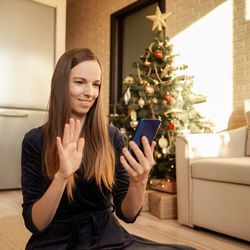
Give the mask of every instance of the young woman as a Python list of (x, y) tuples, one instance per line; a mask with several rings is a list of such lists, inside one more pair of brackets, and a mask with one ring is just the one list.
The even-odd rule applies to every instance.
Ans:
[(22, 173), (23, 215), (26, 227), (33, 233), (25, 249), (49, 249), (54, 250), (96, 249), (192, 249), (188, 247), (173, 245), (166, 245), (154, 242), (129, 234), (118, 222), (114, 215), (114, 210), (119, 218), (129, 223), (134, 222), (142, 207), (149, 172), (154, 163), (153, 152), (155, 142), (150, 146), (146, 138), (142, 138), (144, 153), (131, 141), (130, 145), (139, 161), (134, 159), (124, 145), (124, 140), (118, 129), (112, 126), (106, 126), (102, 102), (102, 67), (96, 56), (88, 49), (73, 49), (63, 54), (56, 66), (52, 80), (48, 119), (47, 123), (40, 127), (31, 130), (25, 135), (22, 146)]

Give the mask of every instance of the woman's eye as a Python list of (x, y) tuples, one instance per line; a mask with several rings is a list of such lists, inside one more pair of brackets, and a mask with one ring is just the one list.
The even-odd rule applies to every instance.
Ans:
[(84, 83), (81, 81), (75, 81), (75, 83), (80, 84)]
[(93, 83), (93, 86), (98, 87), (100, 87), (100, 83)]

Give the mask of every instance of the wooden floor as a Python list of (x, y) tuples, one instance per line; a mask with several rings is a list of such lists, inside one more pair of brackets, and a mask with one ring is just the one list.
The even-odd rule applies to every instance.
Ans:
[[(147, 212), (143, 212), (138, 218), (134, 224), (127, 224), (121, 221), (121, 223), (130, 233), (138, 235), (155, 241), (172, 244), (182, 244), (191, 246), (199, 250), (237, 250), (250, 249), (250, 244), (244, 241), (239, 240), (219, 234), (205, 230), (197, 229), (193, 229), (188, 227), (182, 226), (178, 224), (177, 220), (163, 220), (159, 219), (151, 214)], [(14, 215), (20, 215), (22, 211), (21, 207), (22, 199), (22, 195), (20, 190), (13, 191), (0, 191), (0, 217)]]

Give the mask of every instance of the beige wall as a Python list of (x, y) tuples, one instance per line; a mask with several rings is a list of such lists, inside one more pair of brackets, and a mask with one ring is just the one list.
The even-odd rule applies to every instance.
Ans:
[[(187, 57), (185, 63), (193, 68), (193, 72), (195, 77), (203, 72), (203, 76), (198, 77), (198, 87), (199, 93), (207, 95), (210, 102), (207, 103), (208, 117), (210, 111), (213, 121), (213, 114), (218, 113), (220, 119), (225, 122), (220, 125), (218, 130), (222, 129), (238, 127), (246, 123), (243, 111), (243, 100), (250, 97), (250, 25), (249, 12), (247, 19), (246, 10), (246, 0), (174, 0), (166, 0), (166, 10), (172, 13), (167, 20), (168, 29), (166, 34), (173, 40), (173, 44), (180, 48), (185, 48), (184, 55), (189, 49), (193, 49), (191, 56)], [(68, 0), (67, 9), (67, 21), (66, 44), (67, 50), (76, 47), (89, 47), (98, 55), (104, 66), (104, 76), (105, 88), (104, 92), (105, 108), (108, 113), (109, 89), (110, 44), (110, 14), (134, 2), (134, 0)], [(207, 32), (211, 32), (217, 28), (227, 18), (232, 18), (228, 22), (227, 28), (231, 29), (232, 34), (230, 39), (225, 40), (226, 43), (232, 46), (227, 55), (220, 55), (220, 45), (223, 50), (223, 42), (220, 43), (223, 38), (223, 28), (221, 29), (222, 35), (218, 34), (204, 42), (202, 40), (202, 46), (211, 54), (214, 52), (214, 59), (206, 60), (206, 57), (201, 57), (199, 64), (203, 65), (202, 70), (195, 71), (195, 63), (191, 59), (200, 56), (200, 50), (192, 48), (193, 44), (201, 38), (199, 32), (194, 33), (191, 37), (192, 41), (189, 46), (184, 38), (182, 47), (178, 41), (178, 36), (184, 34), (188, 34), (189, 30), (195, 30), (195, 27), (200, 27), (209, 16), (214, 17), (221, 15), (220, 20), (209, 26)], [(212, 76), (209, 87), (205, 80), (207, 76)], [(218, 51), (215, 52), (217, 46), (213, 43), (218, 38)], [(220, 117), (224, 110), (228, 115), (224, 117)], [(220, 14), (220, 11), (227, 11), (227, 14)], [(223, 72), (225, 78), (222, 78), (220, 72)], [(220, 59), (222, 63), (216, 64)], [(225, 66), (227, 62), (228, 70)], [(212, 43), (214, 47), (210, 47)], [(230, 29), (227, 34), (230, 34)]]

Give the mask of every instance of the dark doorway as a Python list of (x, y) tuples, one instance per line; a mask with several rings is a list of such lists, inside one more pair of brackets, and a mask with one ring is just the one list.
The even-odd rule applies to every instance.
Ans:
[(110, 113), (114, 113), (114, 104), (117, 103), (122, 96), (123, 91), (122, 82), (125, 77), (128, 73), (135, 73), (135, 70), (132, 66), (133, 62), (138, 61), (140, 55), (144, 53), (144, 49), (153, 41), (152, 31), (152, 22), (144, 17), (148, 15), (154, 15), (157, 4), (163, 14), (165, 11), (165, 0), (138, 0), (138, 1), (116, 12), (111, 15), (111, 46), (110, 79)]

